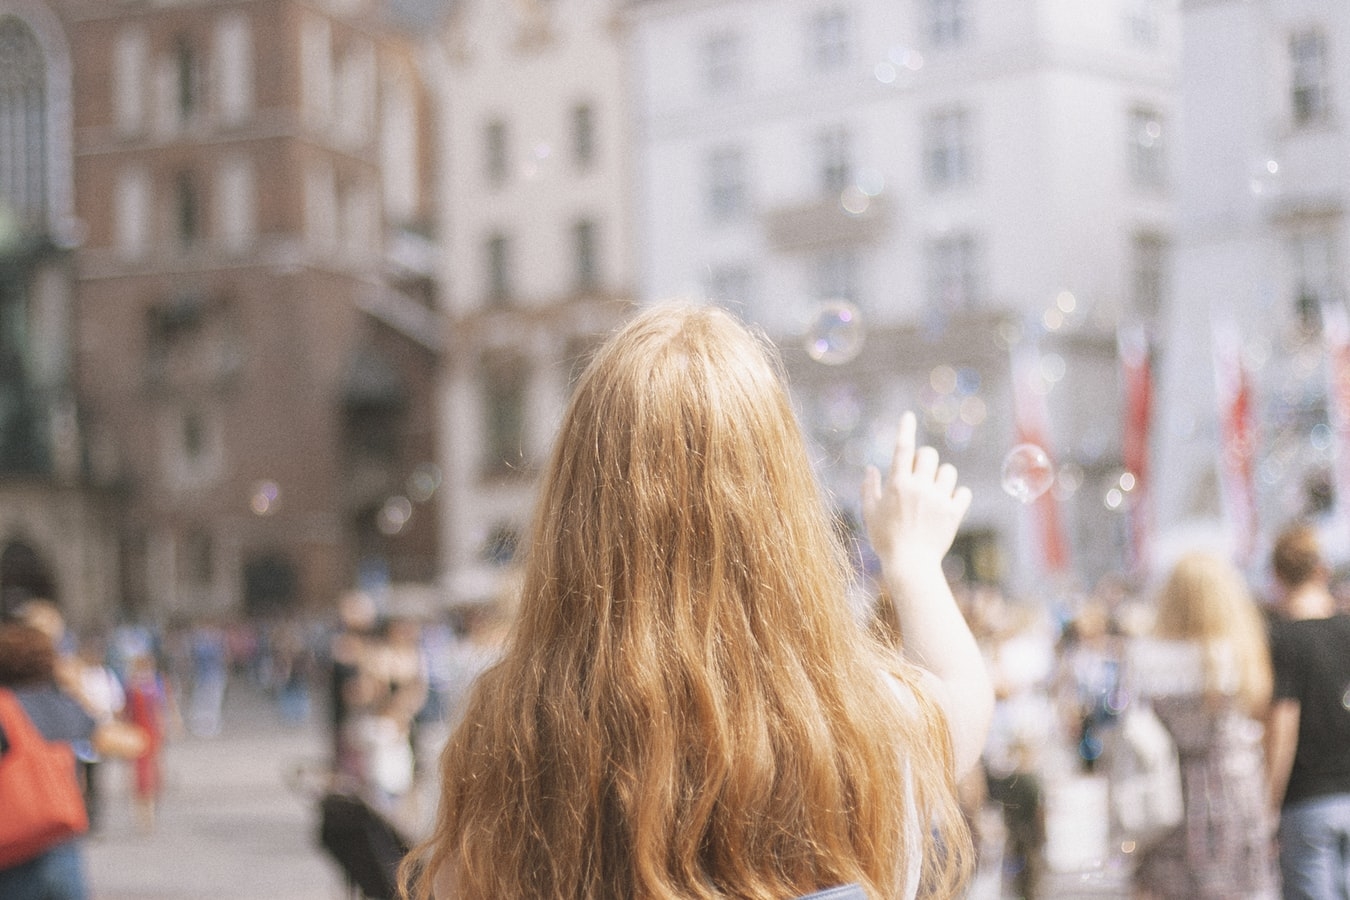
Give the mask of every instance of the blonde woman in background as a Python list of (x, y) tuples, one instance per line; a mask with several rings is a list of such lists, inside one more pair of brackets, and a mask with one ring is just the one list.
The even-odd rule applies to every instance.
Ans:
[(1129, 689), (1150, 699), (1156, 713), (1176, 741), (1180, 759), (1185, 815), (1176, 832), (1157, 841), (1138, 861), (1134, 879), (1138, 896), (1198, 900), (1246, 900), (1278, 897), (1272, 853), (1260, 723), (1272, 696), (1272, 674), (1264, 622), (1239, 571), (1214, 555), (1196, 553), (1183, 557), (1173, 568), (1158, 599), (1156, 619), (1151, 636), (1135, 639), (1127, 649), (1126, 680)]
[(970, 873), (973, 849), (956, 799), (955, 778), (979, 758), (993, 697), (980, 655), (939, 566), (971, 498), (932, 448), (916, 448), (914, 416), (903, 418), (889, 475), (870, 471), (863, 487), (863, 515), (883, 566), (905, 646), (903, 656), (868, 635), (848, 606), (850, 566), (814, 477), (772, 351), (724, 311), (665, 306), (644, 312), (601, 348), (577, 384), (544, 477), (524, 569), (518, 621), (501, 660), (480, 678), (442, 758), (442, 791), (436, 831), (405, 864), (415, 897), (468, 900), (646, 900), (650, 898), (789, 898), (838, 884), (858, 882), (871, 898), (958, 897)]

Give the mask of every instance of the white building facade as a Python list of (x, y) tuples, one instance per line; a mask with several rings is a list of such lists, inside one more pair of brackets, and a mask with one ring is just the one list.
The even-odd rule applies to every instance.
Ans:
[[(1019, 349), (1038, 349), (1050, 448), (1062, 472), (1054, 490), (1071, 551), (1067, 579), (1086, 583), (1119, 566), (1125, 527), (1120, 511), (1102, 503), (1122, 465), (1115, 329), (1153, 320), (1162, 303), (1171, 235), (1178, 14), (1168, 0), (1114, 0), (1104, 3), (967, 0), (728, 0), (639, 0), (628, 7), (640, 201), (638, 227), (644, 301), (691, 294), (723, 302), (760, 324), (784, 347), (802, 417), (819, 453), (824, 478), (846, 517), (852, 514), (864, 463), (882, 462), (901, 409), (923, 410), (927, 437), (954, 460), (977, 494), (961, 554), (976, 576), (1028, 588), (1045, 573), (1034, 516), (999, 490), (999, 465), (1015, 434), (1009, 358)], [(868, 329), (863, 353), (850, 363), (824, 367), (797, 350), (822, 302), (833, 297), (854, 303)]]
[[(1345, 220), (1350, 194), (1350, 148), (1345, 127), (1350, 114), (1350, 8), (1333, 0), (1223, 1), (1183, 4), (1185, 42), (1180, 84), (1184, 118), (1178, 174), (1175, 292), (1164, 331), (1170, 338), (1162, 370), (1158, 441), (1160, 530), (1189, 534), (1204, 530), (1242, 554), (1241, 515), (1223, 477), (1220, 404), (1211, 356), (1216, 344), (1220, 356), (1242, 361), (1251, 385), (1255, 434), (1250, 451), (1258, 533), (1244, 560), (1256, 568), (1271, 534), (1296, 517), (1324, 518), (1345, 490), (1337, 491), (1335, 416), (1328, 411), (1327, 388), (1330, 378), (1324, 317), (1345, 316), (1349, 246)], [(1343, 560), (1344, 549), (1326, 548)]]
[(493, 596), (529, 523), (539, 469), (550, 447), (572, 377), (590, 349), (629, 309), (633, 280), (630, 166), (627, 148), (626, 98), (615, 4), (600, 0), (500, 3), (478, 1), (458, 4), (440, 43), (445, 171), (441, 200), (446, 229), (443, 276), (450, 340), (443, 394), (442, 439), (445, 461), (443, 560), (452, 602), (477, 602)]

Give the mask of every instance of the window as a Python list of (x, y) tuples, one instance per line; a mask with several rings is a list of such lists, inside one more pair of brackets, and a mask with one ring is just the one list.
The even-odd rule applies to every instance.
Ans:
[(509, 237), (502, 234), (493, 234), (488, 239), (486, 247), (487, 281), (488, 300), (494, 305), (504, 305), (512, 295), (511, 260), (511, 246)]
[(579, 170), (584, 170), (590, 167), (595, 159), (595, 128), (593, 107), (588, 103), (582, 103), (573, 107), (571, 114), (571, 138), (574, 163)]
[(851, 184), (853, 179), (852, 150), (851, 134), (844, 126), (836, 126), (820, 132), (816, 140), (816, 151), (822, 188), (828, 194), (838, 194)]
[(1325, 42), (1320, 32), (1311, 30), (1294, 34), (1290, 40), (1291, 91), (1292, 117), (1295, 125), (1302, 126), (1324, 121), (1330, 113), (1327, 82), (1328, 70)]
[(927, 0), (929, 13), (928, 32), (930, 43), (936, 47), (948, 47), (960, 45), (967, 40), (970, 28), (968, 15), (967, 0)]
[(483, 467), (485, 474), (496, 475), (521, 468), (524, 457), (524, 434), (526, 385), (525, 368), (520, 359), (498, 360), (484, 370), (484, 446)]
[(116, 248), (124, 260), (139, 259), (145, 252), (149, 244), (150, 198), (150, 176), (144, 168), (138, 166), (124, 171), (119, 176), (114, 197), (114, 223)]
[(369, 140), (375, 124), (376, 66), (375, 49), (373, 43), (366, 41), (353, 41), (345, 47), (335, 60), (333, 77), (336, 135), (340, 141), (350, 146), (362, 146)]
[(707, 161), (708, 207), (710, 219), (715, 222), (725, 222), (735, 219), (744, 212), (747, 204), (746, 195), (744, 154), (737, 148), (721, 148), (712, 152)]
[(144, 126), (146, 113), (144, 100), (147, 84), (148, 35), (139, 27), (126, 29), (118, 34), (113, 57), (113, 93), (114, 119), (120, 134), (132, 135), (140, 132)]
[(191, 172), (180, 172), (175, 179), (174, 208), (174, 220), (177, 240), (181, 248), (187, 249), (196, 245), (201, 238), (200, 227), (200, 210), (199, 197), (195, 179)]
[(937, 238), (930, 243), (928, 265), (928, 289), (929, 303), (935, 307), (943, 310), (972, 307), (979, 303), (979, 248), (975, 238), (968, 234), (954, 234)]
[(46, 68), (42, 50), (33, 31), (16, 17), (0, 15), (0, 195), (28, 224), (41, 225), (47, 213), (47, 127)]
[(968, 183), (971, 178), (971, 157), (969, 145), (969, 117), (964, 110), (945, 110), (931, 114), (928, 119), (925, 132), (925, 174), (929, 186), (935, 188), (946, 188)]
[(1294, 314), (1304, 332), (1313, 333), (1319, 330), (1322, 306), (1344, 294), (1339, 290), (1336, 229), (1334, 222), (1316, 219), (1300, 223), (1289, 237), (1287, 246), (1293, 278)]
[(240, 12), (232, 12), (222, 17), (217, 24), (215, 34), (215, 83), (217, 108), (221, 121), (228, 125), (238, 124), (246, 120), (253, 107), (253, 60), (252, 38), (248, 19)]
[(586, 291), (595, 288), (599, 281), (599, 266), (596, 223), (588, 219), (580, 219), (572, 225), (572, 239), (575, 285), (578, 291)]
[(1132, 42), (1141, 47), (1155, 47), (1159, 44), (1161, 35), (1161, 12), (1159, 8), (1159, 0), (1132, 0), (1125, 14), (1126, 33)]
[(713, 267), (710, 272), (706, 288), (709, 300), (739, 313), (745, 313), (749, 311), (752, 298), (753, 276), (749, 268), (743, 265), (733, 264)]
[(842, 299), (855, 303), (859, 302), (858, 270), (859, 266), (856, 254), (848, 250), (832, 250), (818, 257), (815, 264), (815, 295), (820, 300)]
[(1166, 280), (1168, 249), (1167, 241), (1162, 235), (1151, 232), (1139, 232), (1132, 238), (1131, 257), (1131, 287), (1133, 312), (1142, 320), (1154, 320), (1162, 310), (1166, 292)]
[(500, 120), (494, 120), (487, 123), (484, 132), (484, 172), (489, 184), (500, 185), (507, 181), (509, 174), (509, 152), (508, 135), (506, 123)]
[(1140, 107), (1131, 110), (1129, 118), (1129, 160), (1131, 181), (1135, 186), (1147, 188), (1162, 188), (1165, 183), (1165, 166), (1163, 137), (1164, 133), (1161, 117), (1152, 109)]
[(848, 12), (842, 9), (831, 9), (819, 12), (812, 18), (810, 30), (811, 36), (811, 62), (816, 69), (825, 71), (838, 69), (847, 65), (851, 51), (851, 21)]
[(180, 124), (190, 123), (197, 115), (200, 105), (201, 75), (199, 61), (195, 47), (186, 36), (179, 36), (174, 43), (173, 61), (174, 66), (175, 104)]
[(741, 64), (741, 42), (739, 36), (733, 32), (721, 32), (706, 38), (703, 47), (703, 61), (704, 83), (710, 92), (723, 92), (739, 87), (742, 79)]
[(230, 252), (239, 254), (251, 248), (256, 229), (255, 214), (254, 170), (250, 160), (243, 156), (225, 156), (219, 162), (215, 203), (216, 216), (215, 229), (221, 243)]
[(514, 557), (519, 543), (519, 530), (513, 525), (509, 523), (498, 523), (490, 531), (481, 550), (481, 554), (484, 561), (500, 566), (504, 566), (510, 563)]
[(188, 578), (194, 585), (207, 585), (212, 582), (214, 575), (214, 556), (213, 543), (210, 533), (204, 529), (198, 528), (192, 530), (185, 538), (183, 548), (184, 568)]

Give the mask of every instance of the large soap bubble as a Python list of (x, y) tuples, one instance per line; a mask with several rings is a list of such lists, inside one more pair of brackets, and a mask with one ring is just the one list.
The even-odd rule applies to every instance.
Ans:
[(1011, 448), (1003, 460), (1001, 474), (1003, 491), (1023, 503), (1030, 503), (1045, 493), (1054, 484), (1055, 472), (1048, 455), (1041, 447), (1030, 443), (1020, 443)]
[(862, 349), (865, 337), (864, 328), (859, 311), (855, 305), (845, 300), (831, 300), (823, 304), (805, 336), (805, 349), (812, 359), (828, 365), (842, 365), (856, 358)]

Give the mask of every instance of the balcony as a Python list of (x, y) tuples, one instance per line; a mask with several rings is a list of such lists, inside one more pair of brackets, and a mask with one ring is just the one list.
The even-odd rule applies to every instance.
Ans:
[(870, 196), (854, 188), (848, 188), (839, 196), (829, 195), (804, 204), (778, 207), (767, 211), (763, 217), (765, 231), (772, 248), (786, 252), (812, 250), (824, 247), (866, 244), (880, 239), (890, 224), (893, 214), (892, 198), (884, 196)]

